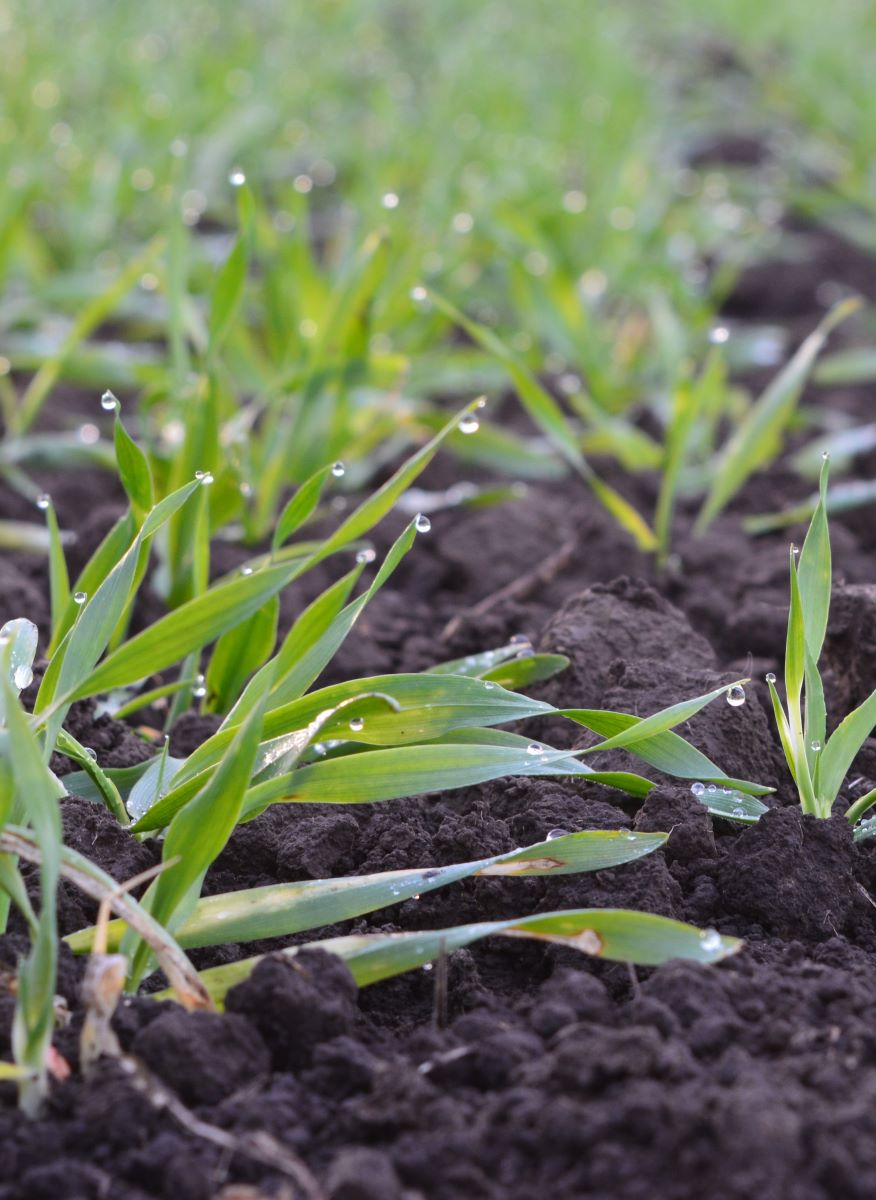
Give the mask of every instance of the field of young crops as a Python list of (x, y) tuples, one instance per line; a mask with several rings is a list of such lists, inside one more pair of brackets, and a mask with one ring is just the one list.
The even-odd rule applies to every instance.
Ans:
[(876, 4), (837, 0), (827, 12), (794, 2), (593, 0), (128, 2), (0, 1), (0, 1200), (533, 1200), (798, 1200), (869, 1199), (876, 1189), (876, 1145), (867, 1133), (876, 1095), (876, 204)]

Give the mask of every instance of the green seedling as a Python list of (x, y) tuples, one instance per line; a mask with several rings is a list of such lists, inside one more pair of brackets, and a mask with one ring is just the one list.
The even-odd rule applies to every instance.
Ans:
[[(827, 512), (829, 461), (826, 457), (821, 470), (819, 499), (801, 551), (792, 546), (790, 560), (790, 601), (785, 658), (785, 706), (779, 696), (774, 675), (766, 676), (783, 751), (804, 812), (823, 818), (831, 815), (850, 766), (876, 723), (876, 691), (841, 721), (829, 738), (823, 685), (818, 665), (826, 633), (831, 595), (831, 551)], [(848, 808), (846, 815), (853, 827), (876, 801), (876, 789), (863, 796)]]
[[(477, 410), (475, 404), (462, 411), (324, 539), (292, 549), (282, 544), (312, 508), (321, 480), (301, 490), (286, 509), (272, 551), (243, 572), (215, 582), (131, 638), (125, 625), (146, 570), (152, 540), (188, 505), (199, 506), (210, 479), (197, 477), (156, 501), (149, 462), (128, 435), (113, 398), (118, 465), (131, 504), (70, 589), (60, 543), (49, 560), (56, 600), (57, 624), (31, 717), (23, 712), (17, 694), (32, 681), (38, 630), (24, 618), (9, 622), (0, 633), (4, 653), (0, 713), (7, 725), (0, 738), (0, 893), (24, 912), (34, 950), (21, 969), (14, 1046), (23, 1104), (34, 1113), (45, 1095), (51, 1053), (57, 934), (53, 893), (62, 875), (103, 902), (101, 929), (72, 935), (75, 950), (96, 952), (88, 974), (85, 1064), (114, 1047), (108, 1023), (122, 983), (131, 989), (160, 965), (182, 1003), (196, 1008), (221, 1000), (222, 988), (212, 976), (201, 981), (186, 958), (185, 948), (287, 935), (347, 919), (466, 878), (538, 876), (597, 870), (633, 861), (659, 847), (667, 835), (555, 830), (534, 846), (472, 862), (200, 898), (205, 875), (237, 826), (275, 803), (371, 803), (476, 784), (509, 775), (574, 775), (643, 797), (653, 784), (631, 771), (603, 771), (580, 760), (600, 750), (622, 748), (682, 778), (698, 773), (737, 786), (673, 730), (736, 683), (648, 717), (559, 709), (506, 688), (545, 678), (567, 665), (562, 656), (536, 655), (520, 641), (419, 674), (371, 677), (311, 690), (374, 596), (429, 525), (420, 516), (411, 521), (379, 565), (373, 554), (356, 553), (355, 566), (305, 608), (278, 647), (275, 632), (251, 655), (252, 622), (291, 580), (327, 558), (354, 549), (411, 484), (448, 434)], [(411, 968), (433, 957), (446, 934), (450, 947), (490, 934), (550, 938), (591, 953), (645, 964), (680, 955), (709, 963), (736, 949), (735, 941), (633, 912), (585, 913), (484, 924), (410, 939), (328, 943), (340, 953), (350, 954), (363, 983)], [(156, 757), (133, 769), (105, 770), (63, 724), (74, 701), (134, 687), (168, 670), (190, 680), (199, 655), (212, 642), (216, 646), (199, 692), (224, 718), (218, 731), (185, 760), (172, 757), (166, 743)], [(64, 780), (70, 790), (102, 804), (136, 834), (164, 833), (161, 870), (141, 901), (61, 844), (59, 802), (65, 790), (46, 765), (52, 749), (66, 754), (81, 769)], [(554, 712), (604, 735), (596, 746), (577, 752), (557, 750), (497, 726)], [(36, 916), (16, 864), (20, 858), (40, 864), (43, 897)], [(353, 590), (373, 561), (375, 576), (358, 596)], [(742, 781), (742, 792), (763, 790)], [(109, 909), (120, 918), (108, 927)], [(94, 591), (79, 591), (84, 578)]]
[[(849, 299), (836, 304), (738, 422), (728, 441), (717, 450), (712, 447), (718, 421), (727, 408), (728, 396), (720, 355), (714, 351), (700, 376), (694, 380), (682, 378), (675, 387), (662, 447), (654, 445), (655, 459), (642, 446), (642, 435), (622, 414), (609, 417), (592, 403), (585, 403), (580, 392), (572, 401), (583, 423), (576, 426), (538, 378), (492, 329), (471, 319), (444, 297), (432, 291), (426, 294), (438, 310), (461, 328), (504, 368), (530, 418), (539, 427), (554, 450), (589, 486), (597, 499), (641, 549), (652, 553), (664, 565), (670, 552), (672, 521), (679, 495), (690, 486), (686, 476), (700, 475), (696, 485), (706, 493), (694, 530), (702, 534), (729, 503), (755, 471), (769, 466), (779, 453), (805, 383), (819, 353), (833, 329), (861, 306), (859, 299)], [(583, 451), (588, 434), (601, 439), (600, 449), (613, 455), (628, 471), (632, 465), (660, 467), (662, 479), (652, 523), (596, 473)], [(701, 462), (692, 462), (695, 447)]]

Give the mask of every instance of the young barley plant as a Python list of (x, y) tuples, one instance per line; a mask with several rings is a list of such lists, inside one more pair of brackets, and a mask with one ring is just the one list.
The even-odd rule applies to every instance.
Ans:
[[(831, 816), (841, 788), (854, 759), (876, 724), (876, 690), (857, 708), (843, 718), (828, 738), (824, 688), (818, 666), (827, 628), (832, 585), (831, 552), (827, 513), (828, 460), (825, 456), (821, 472), (818, 502), (801, 551), (792, 545), (790, 557), (790, 601), (785, 654), (785, 704), (780, 700), (774, 675), (766, 676), (784, 755), (796, 787), (803, 812), (822, 818)], [(861, 797), (847, 809), (846, 817), (860, 835), (873, 832), (857, 824), (876, 800), (876, 789)]]
[[(422, 521), (414, 518), (378, 566), (370, 586), (353, 598), (354, 587), (374, 557), (355, 553), (355, 566), (305, 608), (277, 648), (270, 637), (251, 659), (249, 623), (294, 578), (333, 555), (351, 551), (408, 488), (470, 405), (321, 541), (289, 548), (279, 544), (312, 508), (326, 474), (320, 471), (286, 507), (273, 553), (254, 561), (250, 571), (214, 583), (131, 638), (126, 623), (147, 567), (151, 540), (183, 506), (200, 504), (209, 480), (196, 478), (155, 503), (146, 459), (115, 414), (117, 464), (130, 501), (129, 509), (70, 589), (49, 505), (55, 629), (32, 716), (22, 711), (17, 693), (32, 680), (38, 630), (24, 618), (9, 623), (2, 633), (0, 893), (22, 910), (34, 947), (21, 969), (14, 1046), (24, 1105), (34, 1113), (46, 1091), (51, 1042), (57, 934), (53, 893), (62, 874), (118, 914), (114, 923), (67, 937), (74, 951), (99, 955), (89, 978), (119, 979), (121, 953), (130, 989), (160, 966), (175, 996), (190, 1008), (213, 1004), (254, 965), (251, 959), (230, 973), (194, 973), (185, 949), (281, 936), (345, 920), (470, 877), (555, 875), (602, 869), (632, 861), (662, 845), (667, 834), (595, 831), (552, 833), (540, 843), (465, 863), (254, 889), (201, 899), (203, 877), (237, 826), (275, 803), (370, 803), (475, 784), (508, 775), (573, 775), (644, 796), (654, 784), (638, 774), (595, 769), (580, 760), (601, 749), (625, 748), (663, 770), (688, 779), (694, 772), (755, 795), (763, 788), (730, 779), (672, 730), (732, 684), (647, 718), (587, 710), (559, 710), (509, 689), (561, 670), (566, 661), (513, 644), (419, 674), (371, 677), (311, 690), (368, 603), (413, 545)], [(648, 964), (679, 956), (712, 963), (739, 947), (736, 940), (633, 910), (577, 910), (407, 935), (369, 935), (320, 942), (346, 958), (362, 984), (407, 970), (484, 936), (529, 936), (554, 940), (603, 957)], [(204, 685), (193, 689), (225, 716), (219, 730), (183, 761), (169, 755), (166, 745), (153, 759), (135, 768), (105, 769), (63, 727), (70, 706), (80, 699), (138, 686), (178, 670), (189, 683), (202, 649), (216, 643)], [(163, 834), (161, 870), (138, 904), (117, 882), (61, 844), (59, 802), (66, 789), (103, 804), (136, 835)], [(597, 746), (579, 752), (561, 751), (496, 727), (504, 723), (555, 712), (605, 735)], [(33, 912), (18, 865), (20, 859), (41, 865), (40, 916)], [(90, 985), (88, 1030), (106, 1030), (116, 991), (98, 1012), (100, 989)], [(54, 748), (70, 756), (81, 769), (60, 782), (45, 765)], [(247, 662), (246, 671), (212, 668), (224, 644), (232, 649), (220, 663)], [(171, 680), (127, 702), (129, 708), (176, 686)], [(84, 1050), (87, 1060), (113, 1039), (93, 1039)]]

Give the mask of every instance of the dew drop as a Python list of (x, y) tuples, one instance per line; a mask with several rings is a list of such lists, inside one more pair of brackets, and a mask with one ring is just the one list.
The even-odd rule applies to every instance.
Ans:
[(637, 836), (634, 832), (630, 832), (626, 834), (626, 840), (633, 842), (637, 840)]
[(557, 828), (549, 831), (546, 836), (545, 840), (550, 841), (567, 835), (568, 831), (561, 828)]
[(364, 727), (364, 719), (360, 717), (354, 717), (349, 722), (349, 728), (354, 732), (360, 732)]
[(331, 473), (334, 478), (342, 478), (345, 474), (345, 467), (342, 461), (335, 461), (331, 467)]
[(729, 338), (729, 331), (727, 327), (718, 325), (712, 328), (709, 333), (709, 342), (713, 344), (723, 344), (727, 342)]
[(211, 472), (203, 470), (199, 470), (195, 472), (195, 480), (203, 486), (209, 486), (214, 482), (214, 478)]
[(829, 461), (830, 457), (830, 451), (824, 450), (821, 457), (824, 462)]
[(93, 760), (97, 761), (97, 751), (92, 747), (84, 747), (85, 751), (88, 756)]
[(240, 574), (245, 577), (253, 574), (253, 568), (248, 565), (243, 565), (240, 569)]
[(466, 435), (470, 435), (478, 431), (479, 427), (479, 422), (473, 414), (468, 414), (462, 418), (458, 424), (458, 431)]
[(735, 685), (727, 691), (726, 695), (727, 703), (734, 707), (738, 707), (744, 705), (746, 701), (746, 695), (744, 689), (741, 685)]
[(193, 691), (193, 696), (197, 698), (203, 698), (206, 694), (207, 690), (205, 684), (205, 676), (200, 673), (196, 677), (195, 684)]
[(362, 564), (369, 564), (375, 561), (376, 557), (376, 551), (372, 548), (367, 548), (359, 551), (356, 555), (356, 562)]
[(315, 754), (321, 757), (326, 755), (327, 752), (324, 744), (320, 742), (313, 743), (312, 749)]
[(387, 192), (382, 196), (381, 203), (384, 208), (388, 210), (393, 210), (398, 207), (400, 202), (399, 197), (395, 192)]
[(423, 965), (422, 970), (425, 972), (431, 972), (433, 968), (433, 963), (427, 963)]
[(80, 606), (85, 604), (87, 597), (87, 593), (80, 591), (73, 593), (73, 599), (74, 603)]
[(696, 782), (691, 785), (690, 790), (694, 796), (701, 796), (705, 791), (705, 785), (701, 782)]
[(708, 795), (714, 795), (717, 791), (717, 786), (714, 784), (709, 784), (706, 790)]
[(541, 755), (544, 751), (544, 747), (540, 744), (536, 742), (532, 742), (527, 747), (527, 753), (531, 755)]
[(816, 739), (811, 742), (811, 748), (813, 752), (817, 753), (821, 750), (822, 746), (820, 741)]
[(491, 681), (484, 681), (484, 686), (485, 690), (494, 690), (495, 684)]
[(28, 687), (33, 682), (33, 670), (28, 666), (24, 665), (20, 665), (13, 671), (13, 678), (15, 686), (20, 690)]
[(743, 807), (736, 806), (732, 811), (732, 815), (735, 817), (740, 818), (745, 815)]
[(37, 508), (43, 511), (49, 509), (51, 502), (51, 498), (47, 492), (39, 495), (35, 502)]
[(246, 176), (243, 170), (239, 168), (235, 168), (230, 173), (228, 178), (231, 186), (237, 188), (243, 186), (246, 181)]
[(791, 544), (790, 549), (791, 555), (795, 560), (799, 557), (800, 551), (799, 547), (795, 544)]
[(428, 295), (426, 288), (421, 285), (416, 285), (410, 289), (410, 297), (416, 304), (422, 304), (426, 302)]
[(111, 391), (107, 390), (103, 394), (100, 401), (102, 409), (107, 412), (118, 411), (120, 407), (119, 401)]
[(767, 684), (775, 684), (776, 680), (776, 675), (772, 672), (768, 672), (765, 677)]
[(418, 513), (415, 519), (414, 525), (417, 532), (424, 533), (431, 531), (431, 521), (424, 513)]
[(709, 954), (714, 953), (720, 950), (722, 945), (721, 937), (717, 930), (711, 928), (701, 931), (700, 938), (700, 943), (703, 950)]

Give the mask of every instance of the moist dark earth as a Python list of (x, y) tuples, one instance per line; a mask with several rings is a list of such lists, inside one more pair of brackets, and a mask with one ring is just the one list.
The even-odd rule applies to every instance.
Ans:
[[(825, 1200), (876, 1194), (876, 1142), (868, 1131), (876, 1105), (876, 850), (855, 844), (842, 816), (819, 822), (795, 808), (761, 684), (753, 683), (742, 708), (716, 702), (680, 730), (730, 774), (776, 786), (769, 814), (745, 831), (711, 818), (688, 790), (663, 779), (643, 804), (578, 780), (515, 778), (451, 793), (365, 807), (280, 805), (238, 830), (208, 876), (206, 891), (461, 861), (535, 842), (553, 828), (671, 830), (665, 849), (620, 869), (556, 879), (474, 879), (313, 935), (421, 928), (584, 906), (635, 907), (744, 937), (745, 949), (716, 967), (677, 962), (636, 971), (549, 945), (502, 939), (457, 952), (449, 959), (445, 1020), (436, 1007), (436, 971), (420, 971), (359, 991), (343, 963), (321, 951), (304, 951), (294, 962), (269, 957), (229, 995), (225, 1014), (191, 1014), (144, 996), (124, 1002), (114, 1021), (123, 1049), (176, 1096), (178, 1105), (161, 1104), (111, 1060), (85, 1082), (78, 1072), (80, 962), (64, 953), (58, 989), (72, 1015), (55, 1042), (73, 1070), (36, 1123), (19, 1116), (11, 1086), (0, 1088), (0, 1200), (137, 1200), (320, 1196), (332, 1200), (611, 1200)], [(389, 585), (376, 597), (325, 677), (329, 680), (423, 667), (526, 635), (538, 649), (568, 655), (570, 667), (534, 691), (552, 703), (647, 713), (746, 673), (781, 670), (787, 602), (787, 543), (799, 530), (753, 540), (741, 532), (740, 517), (800, 500), (810, 489), (781, 464), (754, 482), (706, 538), (694, 540), (682, 510), (673, 564), (659, 575), (575, 481), (530, 488), (527, 497), (496, 507), (439, 514)], [(833, 521), (835, 599), (824, 662), (829, 705), (837, 716), (866, 697), (876, 679), (876, 595), (872, 510)], [(733, 316), (817, 321), (815, 292), (830, 267), (841, 285), (861, 276), (861, 256), (829, 254), (817, 243), (810, 272), (795, 268), (770, 309), (753, 276), (727, 302)], [(136, 842), (96, 805), (72, 797), (63, 803), (66, 841), (124, 880), (158, 860), (157, 844)], [(47, 479), (65, 526), (80, 531), (70, 556), (79, 566), (121, 507), (108, 481), (78, 472)], [(110, 767), (140, 761), (149, 750), (136, 732), (82, 705), (70, 728)], [(40, 561), (7, 555), (0, 563), (5, 616), (27, 614), (47, 628), (44, 569)], [(253, 1147), (265, 1133), (307, 1165), (310, 1179), (195, 1133), (195, 1118)], [(15, 923), (1, 942), (0, 1047), (8, 1058), (11, 971), (26, 942)], [(850, 774), (840, 807), (875, 784), (876, 744), (868, 742)], [(94, 920), (93, 903), (64, 884), (59, 905), (63, 933)], [(173, 751), (187, 754), (216, 724), (190, 715), (173, 730)], [(285, 623), (333, 576), (328, 564), (282, 601)], [(554, 718), (524, 728), (558, 746), (574, 746), (581, 728)], [(806, 400), (864, 414), (866, 392), (811, 390)], [(192, 954), (199, 967), (305, 939)], [(644, 508), (653, 503), (654, 479), (618, 480)], [(459, 470), (445, 459), (431, 469), (425, 485), (444, 486)], [(12, 492), (1, 491), (2, 516), (33, 518)], [(226, 545), (216, 548), (215, 569), (229, 570), (245, 551)], [(474, 610), (474, 605), (520, 579), (519, 592)], [(378, 549), (399, 530), (401, 517), (379, 530)], [(539, 567), (563, 547), (562, 566), (539, 574)], [(861, 459), (851, 473), (868, 479), (873, 463)], [(604, 756), (606, 767), (631, 765), (617, 752)]]

